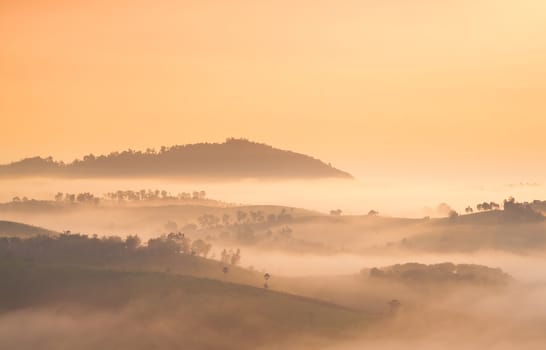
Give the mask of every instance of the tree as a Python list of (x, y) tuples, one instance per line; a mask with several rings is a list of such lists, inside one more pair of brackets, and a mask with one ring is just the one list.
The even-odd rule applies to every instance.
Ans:
[(207, 257), (212, 247), (212, 245), (208, 243), (207, 243), (203, 240), (200, 239), (195, 241), (192, 244), (191, 249), (196, 255), (200, 256)]
[(238, 250), (233, 254), (231, 256), (231, 264), (234, 265), (238, 265), (240, 262), (241, 258), (240, 253), (240, 249), (236, 249)]
[(243, 220), (245, 220), (247, 216), (247, 213), (241, 210), (238, 210), (236, 214), (237, 216), (237, 220), (240, 224)]
[(147, 252), (153, 255), (167, 256), (172, 255), (179, 254), (181, 250), (180, 245), (173, 239), (163, 236), (160, 237), (149, 239), (147, 246)]
[(472, 207), (469, 206), (465, 208), (465, 212), (468, 214), (473, 213), (473, 211)]
[(181, 252), (186, 254), (191, 252), (190, 246), (191, 242), (191, 240), (190, 239), (185, 237), (185, 234), (178, 232), (176, 233), (172, 232), (167, 235), (167, 240), (169, 240), (175, 243), (178, 247), (178, 252)]
[(130, 251), (134, 251), (140, 246), (141, 242), (140, 238), (136, 235), (128, 235), (126, 238), (125, 243), (125, 247)]
[(527, 203), (520, 203), (516, 202), (514, 198), (510, 197), (504, 201), (504, 218), (508, 220), (515, 221), (540, 221), (544, 220), (544, 216), (539, 212), (534, 210), (531, 204)]
[(257, 211), (250, 211), (251, 220), (255, 223), (261, 222), (265, 221), (264, 220), (263, 212), (259, 210)]
[(368, 213), (369, 216), (376, 216), (380, 213), (379, 212), (374, 210), (370, 210)]
[(292, 238), (292, 230), (289, 226), (285, 226), (278, 230), (278, 232), (279, 236), (284, 237), (282, 238), (288, 239)]
[(88, 202), (94, 202), (94, 195), (88, 192), (83, 192), (85, 193), (79, 193), (76, 197), (76, 201), (81, 203)]
[(392, 300), (388, 302), (388, 304), (390, 308), (390, 312), (393, 314), (397, 312), (401, 306), (401, 303), (396, 299), (392, 299)]
[(338, 210), (330, 210), (330, 215), (335, 216), (340, 216), (342, 214), (342, 210), (340, 209), (336, 209)]
[(275, 214), (272, 213), (267, 216), (267, 222), (269, 223), (273, 223), (275, 222), (277, 218)]
[(230, 221), (230, 215), (226, 213), (224, 215), (223, 213), (222, 219), (222, 223), (225, 225), (223, 226), (228, 226)]
[(203, 228), (209, 228), (216, 227), (220, 221), (220, 218), (219, 218), (212, 214), (204, 214), (197, 218), (199, 223)]
[(449, 213), (453, 210), (447, 203), (443, 202), (444, 203), (440, 203), (437, 207), (437, 212), (442, 215), (449, 216)]
[(271, 275), (269, 273), (265, 273), (264, 276), (265, 283), (264, 284), (264, 288), (267, 289), (268, 289), (268, 280), (270, 279)]
[[(286, 209), (284, 207), (280, 212), (277, 217), (277, 221), (288, 221), (292, 219), (292, 217), (291, 215), (286, 213)], [(293, 210), (293, 208), (290, 209)], [(340, 213), (341, 215), (341, 210)]]
[(220, 259), (222, 263), (229, 264), (230, 260), (230, 256), (226, 249), (223, 249), (221, 253), (221, 257)]
[(478, 204), (477, 207), (478, 211), (484, 211), (491, 210), (491, 203), (485, 202)]
[(373, 267), (369, 272), (369, 276), (373, 278), (376, 277), (383, 277), (385, 274), (382, 270), (376, 267)]

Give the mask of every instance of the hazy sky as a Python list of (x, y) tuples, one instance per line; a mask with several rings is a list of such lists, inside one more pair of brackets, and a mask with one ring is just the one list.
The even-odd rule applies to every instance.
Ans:
[(405, 173), (408, 169), (491, 173), (516, 169), (518, 174), (546, 174), (544, 135), (546, 128), (546, 6), (545, 0), (364, 0), (180, 1), (120, 0), (116, 1), (0, 0), (0, 163), (34, 155), (48, 155), (67, 160), (92, 152), (96, 154), (115, 150), (206, 141), (221, 141), (229, 136), (244, 137), (313, 155), (351, 171)]

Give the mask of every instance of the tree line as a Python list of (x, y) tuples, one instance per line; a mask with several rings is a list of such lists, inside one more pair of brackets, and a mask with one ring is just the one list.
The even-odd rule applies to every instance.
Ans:
[[(144, 245), (138, 235), (129, 235), (124, 239), (118, 236), (109, 236), (99, 237), (95, 235), (73, 234), (68, 231), (55, 236), (36, 236), (24, 239), (17, 237), (0, 237), (0, 258), (6, 259), (13, 258), (24, 259), (32, 261), (66, 263), (101, 263), (130, 257), (149, 256), (174, 256), (182, 254), (207, 258), (211, 251), (213, 245), (201, 239), (192, 240), (184, 234), (179, 232), (174, 232), (150, 239)], [(224, 250), (221, 258), (223, 262), (235, 265), (239, 264), (241, 259), (241, 253), (239, 249), (234, 252)]]
[(404, 282), (468, 282), (486, 284), (504, 284), (510, 282), (512, 277), (498, 268), (493, 268), (481, 265), (471, 264), (455, 264), (448, 262), (444, 263), (434, 264), (426, 265), (428, 264), (412, 263), (398, 264), (380, 268), (375, 267), (369, 270), (361, 271), (372, 278), (383, 279), (396, 280)]
[(259, 224), (264, 223), (272, 224), (280, 222), (284, 222), (292, 220), (292, 216), (288, 214), (286, 209), (284, 208), (277, 213), (271, 213), (267, 214), (261, 210), (252, 210), (246, 211), (238, 209), (233, 216), (228, 213), (224, 213), (221, 217), (210, 213), (206, 213), (198, 217), (197, 221), (201, 228), (208, 229), (222, 227), (226, 227), (232, 225)]
[(174, 201), (178, 202), (199, 201), (205, 200), (211, 202), (220, 203), (219, 201), (208, 199), (206, 192), (202, 190), (189, 192), (183, 192), (176, 194), (172, 194), (165, 190), (160, 190), (143, 189), (139, 190), (119, 190), (106, 193), (101, 197), (89, 192), (73, 193), (69, 193), (57, 192), (54, 196), (52, 200), (40, 200), (29, 198), (25, 196), (21, 197), (17, 196), (13, 197), (11, 201), (3, 204), (17, 206), (25, 205), (56, 204), (72, 204), (76, 203), (97, 205), (104, 201), (121, 203), (130, 202), (159, 201)]

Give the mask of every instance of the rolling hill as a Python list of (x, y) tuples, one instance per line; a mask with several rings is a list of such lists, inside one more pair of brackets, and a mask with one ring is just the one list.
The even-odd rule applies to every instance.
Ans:
[(56, 233), (50, 230), (35, 226), (9, 221), (4, 221), (0, 220), (0, 236), (8, 236), (15, 237), (13, 236), (22, 237), (28, 237), (40, 235), (51, 235)]
[[(52, 332), (59, 334), (65, 348), (92, 349), (148, 349), (152, 348), (173, 349), (255, 349), (273, 345), (277, 348), (285, 348), (297, 339), (321, 337), (325, 342), (345, 337), (356, 327), (363, 328), (378, 317), (308, 298), (243, 285), (208, 279), (153, 272), (125, 271), (113, 271), (64, 265), (64, 266), (0, 264), (0, 272), (7, 287), (0, 290), (0, 311), (4, 322), (9, 315), (15, 315), (10, 320), (10, 324), (24, 320), (26, 330), (32, 329), (31, 335), (39, 334), (40, 325), (36, 320), (48, 320), (48, 332), (41, 338), (41, 342), (58, 340)], [(19, 348), (32, 348), (36, 340), (26, 347), (26, 340), (14, 336)], [(5, 336), (4, 345), (10, 341)], [(70, 319), (68, 326), (64, 319)], [(74, 329), (70, 324), (78, 324)]]
[(153, 176), (168, 177), (225, 179), (236, 178), (293, 178), (341, 178), (352, 179), (351, 175), (319, 160), (303, 154), (278, 149), (268, 145), (249, 141), (245, 139), (228, 139), (223, 143), (203, 143), (162, 147), (160, 151), (148, 149), (146, 152), (129, 150), (121, 152), (113, 152), (108, 155), (95, 156), (91, 154), (67, 164), (56, 161), (51, 157), (45, 158), (38, 157), (28, 158), (5, 165), (0, 165), (0, 176), (13, 177), (45, 176), (54, 177), (145, 177)]

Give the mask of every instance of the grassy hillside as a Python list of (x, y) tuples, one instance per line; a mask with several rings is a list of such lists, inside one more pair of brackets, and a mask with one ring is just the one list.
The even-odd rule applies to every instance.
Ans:
[[(160, 206), (156, 205), (126, 206), (120, 205), (100, 206), (72, 206), (64, 208), (46, 209), (32, 209), (21, 207), (17, 209), (0, 207), (0, 214), (5, 218), (12, 221), (25, 222), (35, 225), (49, 227), (59, 231), (69, 230), (75, 232), (104, 235), (115, 234), (123, 235), (130, 234), (137, 234), (148, 237), (171, 231), (180, 230), (185, 231), (184, 226), (189, 223), (199, 224), (198, 218), (205, 214), (217, 216), (221, 221), (224, 215), (228, 215), (230, 224), (236, 223), (238, 211), (244, 211), (250, 218), (250, 212), (260, 212), (265, 217), (271, 214), (278, 215), (282, 212), (294, 219), (302, 217), (321, 215), (316, 212), (303, 209), (270, 205), (245, 205), (225, 207), (198, 205), (166, 205)], [(175, 223), (177, 227), (164, 227), (168, 222)]]
[(430, 227), (414, 235), (404, 239), (401, 243), (401, 247), (413, 250), (421, 251), (444, 252), (468, 252), (482, 250), (497, 250), (509, 252), (523, 253), (528, 252), (540, 252), (546, 250), (546, 224), (542, 223), (512, 224), (492, 224), (488, 225), (458, 224), (454, 223), (449, 225)]
[[(85, 328), (90, 320), (99, 317), (105, 318), (102, 326), (95, 325), (86, 331), (88, 343), (81, 343), (81, 339), (70, 334), (63, 334), (64, 344), (80, 349), (92, 348), (99, 345), (104, 349), (130, 348), (135, 349), (156, 348), (160, 343), (162, 348), (221, 349), (251, 349), (273, 344), (290, 344), (292, 338), (316, 337), (333, 339), (345, 336), (356, 329), (363, 329), (374, 317), (330, 304), (303, 297), (237, 284), (208, 279), (153, 272), (123, 272), (68, 266), (20, 264), (3, 262), (0, 266), (0, 275), (6, 288), (0, 289), (0, 314), (25, 309), (51, 316), (50, 322), (65, 314)], [(116, 317), (116, 329), (109, 329), (110, 319)], [(194, 333), (197, 329), (208, 336), (196, 338)], [(131, 329), (139, 329), (139, 332), (132, 332), (130, 337), (122, 336)], [(50, 328), (57, 332), (59, 325), (51, 324)]]
[(482, 250), (498, 250), (521, 253), (535, 251), (543, 251), (546, 247), (546, 225), (545, 218), (529, 206), (513, 202), (506, 204), (504, 210), (493, 210), (431, 221), (430, 225), (403, 240), (401, 245), (406, 248), (417, 250), (445, 252), (462, 252)]
[(22, 237), (28, 237), (40, 235), (51, 235), (56, 232), (39, 227), (38, 227), (21, 223), (8, 221), (4, 221), (0, 220), (0, 236), (8, 236), (15, 237), (13, 236)]

